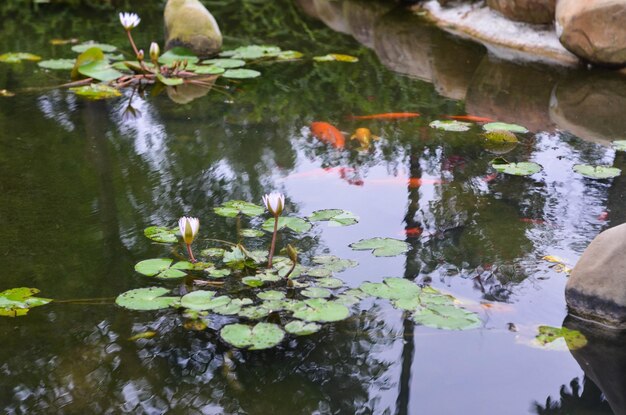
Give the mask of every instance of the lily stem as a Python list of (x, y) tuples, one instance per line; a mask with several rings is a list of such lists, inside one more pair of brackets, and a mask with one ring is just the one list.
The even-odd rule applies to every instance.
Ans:
[(268, 269), (271, 269), (272, 267), (273, 254), (274, 254), (276, 240), (278, 227), (278, 215), (275, 215), (274, 218), (275, 219), (274, 226), (273, 234), (270, 248), (268, 262)]
[(190, 262), (194, 263), (197, 262), (197, 261), (194, 256), (191, 248), (191, 244), (186, 244), (188, 253), (189, 254)]

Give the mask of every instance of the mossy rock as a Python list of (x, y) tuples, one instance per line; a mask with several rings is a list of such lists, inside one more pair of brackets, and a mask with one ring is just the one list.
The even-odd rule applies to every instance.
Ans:
[(208, 57), (216, 54), (222, 48), (222, 35), (216, 20), (210, 12), (197, 0), (168, 0), (164, 11), (165, 31), (165, 36), (166, 40), (165, 49), (170, 49), (176, 46), (186, 47), (200, 57)]

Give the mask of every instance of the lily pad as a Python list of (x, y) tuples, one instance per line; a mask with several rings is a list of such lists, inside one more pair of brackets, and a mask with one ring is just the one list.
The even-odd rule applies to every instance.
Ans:
[(242, 237), (248, 237), (250, 238), (259, 237), (264, 235), (264, 232), (254, 229), (242, 229), (240, 233)]
[(45, 69), (58, 70), (70, 70), (74, 67), (75, 59), (53, 59), (49, 60), (43, 60), (37, 63), (39, 64), (37, 65)]
[(313, 298), (328, 298), (332, 295), (331, 291), (325, 288), (314, 287), (310, 287), (301, 291), (301, 294), (306, 297)]
[(184, 277), (187, 274), (182, 270), (189, 270), (194, 269), (194, 265), (186, 261), (181, 261), (172, 265), (173, 260), (168, 258), (157, 258), (155, 259), (150, 259), (141, 261), (135, 265), (135, 270), (140, 273), (147, 276), (154, 276), (165, 279), (178, 278)]
[(317, 56), (313, 57), (313, 60), (319, 62), (326, 62), (333, 61), (346, 62), (353, 63), (358, 62), (358, 58), (357, 58), (353, 56), (342, 54), (336, 54), (332, 53), (334, 54), (329, 54), (322, 56)]
[(157, 79), (163, 84), (167, 86), (174, 86), (181, 85), (185, 82), (182, 78), (174, 77), (166, 77), (161, 74), (157, 74)]
[(609, 166), (603, 166), (581, 165), (575, 165), (573, 168), (574, 171), (588, 178), (593, 179), (605, 179), (617, 177), (621, 174), (621, 169)]
[(106, 53), (114, 52), (118, 47), (108, 44), (93, 42), (85, 42), (80, 44), (72, 46), (71, 50), (77, 53), (83, 53), (89, 49), (94, 47), (99, 49), (103, 52), (108, 52)]
[(505, 130), (492, 130), (483, 134), (486, 140), (492, 143), (518, 143), (519, 141), (513, 132)]
[(257, 278), (264, 282), (276, 282), (281, 280), (282, 278), (281, 276), (271, 270), (264, 270), (263, 272), (256, 275)]
[(224, 249), (220, 248), (209, 248), (201, 251), (201, 255), (209, 257), (216, 258), (223, 257), (226, 252)]
[(231, 59), (226, 58), (222, 59), (212, 59), (206, 60), (201, 63), (208, 64), (225, 69), (229, 69), (238, 68), (245, 66), (246, 62), (240, 59)]
[(321, 325), (314, 323), (306, 323), (302, 321), (297, 320), (289, 323), (285, 325), (285, 329), (288, 333), (293, 334), (298, 336), (309, 335), (317, 332), (321, 329)]
[(283, 292), (274, 290), (269, 290), (257, 294), (257, 297), (263, 300), (281, 300), (285, 298), (285, 294)]
[(526, 162), (512, 163), (500, 162), (501, 159), (497, 159), (492, 162), (492, 166), (496, 171), (507, 174), (511, 175), (522, 176), (528, 176), (539, 172), (542, 170), (542, 166), (536, 163), (532, 162)]
[(270, 309), (260, 306), (250, 306), (241, 309), (238, 314), (240, 317), (249, 318), (247, 319), (257, 320), (266, 317), (271, 313)]
[(211, 278), (223, 278), (231, 274), (231, 270), (227, 269), (222, 269), (210, 268), (206, 270), (208, 274)]
[(130, 290), (118, 296), (115, 301), (119, 306), (133, 310), (155, 310), (169, 307), (180, 299), (177, 297), (164, 297), (162, 296), (170, 291), (168, 289), (160, 287), (150, 287)]
[(294, 60), (302, 58), (304, 56), (301, 52), (293, 50), (289, 50), (285, 51), (282, 51), (275, 57), (279, 60)]
[(430, 123), (429, 126), (436, 129), (447, 131), (462, 132), (467, 131), (471, 128), (471, 123), (456, 121), (458, 120), (437, 120)]
[(357, 261), (346, 259), (342, 259), (333, 255), (322, 255), (318, 256), (314, 256), (312, 259), (312, 262), (323, 265), (327, 269), (333, 272), (340, 272), (345, 270), (349, 268), (355, 267), (359, 264)]
[(626, 140), (615, 140), (617, 141), (613, 141), (612, 145), (616, 151), (626, 151)]
[(392, 300), (412, 298), (417, 298), (421, 292), (421, 288), (414, 283), (406, 279), (400, 278), (391, 277), (383, 279), (383, 283), (377, 283), (365, 282), (358, 288), (364, 293), (372, 296)]
[(40, 56), (29, 53), (21, 52), (11, 52), (0, 55), (0, 62), (9, 63), (19, 63), (24, 60), (31, 61), (37, 61), (42, 60)]
[(516, 124), (512, 124), (500, 122), (494, 122), (488, 123), (483, 125), (483, 129), (486, 131), (490, 131), (501, 130), (513, 132), (518, 133), (526, 133), (529, 131), (524, 127)]
[(322, 221), (328, 221), (330, 226), (347, 226), (352, 225), (358, 223), (358, 217), (351, 212), (340, 209), (326, 209), (322, 210), (314, 211), (308, 218), (311, 222)]
[(320, 287), (332, 289), (338, 288), (342, 286), (343, 286), (343, 281), (339, 279), (335, 278), (322, 278), (315, 281), (316, 285)]
[(165, 65), (170, 65), (177, 61), (182, 62), (186, 61), (188, 63), (195, 63), (199, 61), (199, 58), (190, 50), (186, 48), (182, 47), (175, 47), (163, 53), (159, 58), (158, 62)]
[[(306, 232), (311, 229), (312, 225), (304, 219), (296, 217), (286, 217), (280, 216), (278, 222), (278, 231), (284, 228), (288, 228), (295, 232), (300, 233)], [(269, 232), (273, 232), (274, 226), (274, 218), (269, 218), (262, 224), (262, 228)]]
[(221, 52), (220, 55), (222, 57), (227, 57), (233, 59), (242, 59), (249, 60), (262, 58), (269, 57), (274, 57), (278, 55), (282, 50), (278, 47), (274, 46), (262, 45), (251, 45), (247, 46), (243, 46), (233, 50)]
[(242, 324), (232, 324), (224, 326), (220, 331), (222, 339), (233, 346), (240, 348), (247, 348), (251, 350), (258, 350), (270, 348), (279, 344), (283, 340), (285, 332), (277, 325), (268, 323), (259, 323), (252, 327)]
[(158, 226), (150, 226), (144, 230), (144, 235), (148, 238), (156, 242), (163, 243), (175, 243), (178, 241), (177, 232), (176, 230)]
[(31, 308), (47, 304), (54, 300), (46, 298), (34, 297), (34, 295), (40, 292), (37, 288), (20, 287), (6, 290), (0, 293), (0, 316), (16, 317), (26, 315)]
[(264, 283), (264, 282), (261, 278), (252, 276), (248, 276), (243, 278), (242, 279), (242, 283), (254, 288), (261, 287)]
[(90, 85), (78, 87), (70, 88), (70, 91), (74, 92), (77, 95), (90, 99), (96, 100), (113, 98), (118, 97), (122, 95), (120, 91), (113, 87), (103, 84), (90, 84)]
[(193, 70), (193, 72), (199, 75), (217, 75), (225, 73), (225, 69), (221, 67), (213, 65), (209, 65), (207, 66), (196, 66)]
[(216, 292), (212, 291), (204, 290), (200, 290), (191, 292), (183, 296), (180, 300), (181, 306), (193, 310), (209, 310), (211, 307), (210, 302), (215, 296)]
[(265, 212), (265, 208), (255, 204), (249, 202), (238, 200), (233, 200), (222, 203), (222, 205), (214, 209), (216, 214), (227, 217), (235, 217), (240, 214), (242, 214), (250, 217), (254, 217), (262, 214)]
[(304, 301), (307, 307), (299, 308), (293, 312), (293, 317), (302, 320), (312, 322), (333, 322), (343, 320), (350, 316), (350, 311), (346, 306), (333, 301), (329, 301), (322, 299), (317, 298)]
[(329, 277), (331, 276), (333, 272), (329, 269), (324, 267), (314, 267), (316, 268), (312, 268), (307, 271), (307, 275), (317, 278), (324, 278)]
[(583, 334), (576, 330), (571, 330), (564, 327), (560, 328), (547, 326), (540, 326), (538, 329), (538, 334), (535, 339), (540, 345), (545, 346), (562, 337), (565, 341), (569, 350), (577, 350), (587, 345), (587, 339)]
[(480, 327), (481, 321), (476, 314), (454, 306), (446, 305), (434, 305), (427, 308), (423, 308), (414, 312), (412, 316), (413, 320), (417, 323), (428, 327), (451, 330), (465, 330)]
[(113, 68), (105, 58), (99, 60), (95, 60), (85, 64), (78, 66), (77, 70), (81, 74), (88, 77), (104, 82), (108, 82), (116, 79), (124, 75), (123, 73)]
[(382, 257), (385, 256), (394, 256), (399, 255), (408, 251), (411, 246), (406, 242), (391, 238), (387, 238), (375, 237), (376, 238), (365, 239), (349, 245), (353, 250), (372, 250), (374, 256)]
[(258, 71), (249, 69), (228, 69), (221, 75), (226, 78), (237, 79), (249, 79), (258, 77), (262, 74)]

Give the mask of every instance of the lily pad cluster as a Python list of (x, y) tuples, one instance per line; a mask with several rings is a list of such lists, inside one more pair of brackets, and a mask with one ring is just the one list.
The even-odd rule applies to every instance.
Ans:
[(47, 304), (52, 301), (52, 299), (37, 297), (33, 296), (40, 291), (35, 288), (21, 287), (10, 289), (0, 292), (0, 316), (16, 317), (26, 315), (31, 308)]

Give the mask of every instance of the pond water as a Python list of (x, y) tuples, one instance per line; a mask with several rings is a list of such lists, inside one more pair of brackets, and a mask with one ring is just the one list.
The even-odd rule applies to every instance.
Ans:
[[(127, 117), (131, 92), (116, 100), (87, 101), (66, 90), (42, 88), (67, 82), (67, 73), (40, 70), (35, 63), (0, 64), (0, 88), (17, 92), (15, 97), (0, 97), (0, 214), (3, 269), (0, 291), (15, 287), (35, 287), (54, 301), (17, 318), (0, 318), (0, 409), (4, 414), (71, 413), (430, 414), (613, 413), (603, 394), (566, 347), (552, 350), (532, 344), (539, 325), (561, 327), (567, 315), (563, 293), (567, 274), (543, 256), (558, 256), (570, 268), (599, 231), (624, 222), (624, 177), (595, 182), (571, 171), (574, 164), (606, 164), (625, 169), (626, 157), (607, 143), (625, 137), (614, 107), (589, 104), (621, 101), (619, 80), (603, 72), (581, 72), (503, 62), (481, 48), (431, 28), (384, 3), (277, 1), (212, 1), (206, 3), (221, 24), (226, 49), (253, 43), (271, 44), (305, 53), (303, 61), (254, 65), (263, 75), (253, 80), (218, 80), (214, 88), (158, 95), (134, 94), (132, 104), (141, 117)], [(288, 215), (306, 216), (319, 209), (341, 208), (359, 215), (359, 224), (345, 227), (318, 225), (304, 235), (282, 231), (277, 245), (294, 244), (305, 263), (315, 254), (329, 253), (360, 263), (336, 275), (350, 287), (399, 276), (456, 296), (462, 306), (480, 315), (480, 328), (452, 332), (420, 326), (385, 300), (366, 299), (351, 309), (351, 316), (309, 336), (290, 336), (276, 348), (257, 352), (232, 349), (217, 333), (227, 319), (214, 315), (205, 330), (193, 330), (178, 310), (130, 311), (113, 304), (116, 296), (131, 289), (158, 285), (182, 293), (191, 286), (177, 281), (159, 281), (134, 272), (134, 264), (147, 258), (185, 256), (184, 246), (156, 244), (143, 235), (149, 225), (174, 227), (184, 213), (201, 218), (201, 231), (196, 250), (219, 245), (210, 239), (237, 240), (236, 221), (216, 215), (213, 208), (234, 198), (258, 203), (270, 191), (283, 191)], [(27, 7), (9, 2), (1, 5), (0, 52), (24, 50), (48, 58), (76, 57), (69, 46), (51, 46), (51, 38), (95, 39), (128, 49), (116, 12), (136, 10), (143, 20), (133, 33), (141, 46), (162, 38), (162, 3), (71, 1)], [(521, 143), (503, 156), (510, 161), (537, 161), (544, 170), (526, 178), (495, 174), (490, 162), (497, 154), (486, 148), (480, 123), (473, 123), (468, 132), (450, 132), (429, 128), (429, 122), (467, 113), (525, 126), (531, 131), (517, 136)], [(341, 150), (311, 136), (309, 126), (314, 121), (329, 122), (349, 135), (363, 126), (382, 138), (361, 152), (352, 140)], [(375, 236), (401, 239), (411, 246), (406, 254), (375, 258), (369, 251), (353, 251), (348, 244)], [(349, 118), (358, 115), (417, 111), (421, 117), (395, 120)], [(312, 62), (309, 57), (329, 53), (353, 54), (359, 62)], [(131, 341), (131, 335), (154, 330), (155, 337)], [(598, 346), (589, 338), (588, 351)]]

